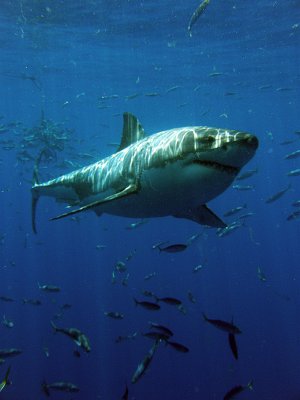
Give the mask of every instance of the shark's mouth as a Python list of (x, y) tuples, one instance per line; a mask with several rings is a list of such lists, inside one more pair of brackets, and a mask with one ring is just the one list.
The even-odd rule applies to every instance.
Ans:
[(193, 163), (196, 164), (202, 165), (202, 166), (215, 169), (219, 171), (229, 173), (227, 174), (237, 175), (240, 169), (236, 167), (231, 166), (218, 163), (218, 162), (206, 160), (194, 160)]

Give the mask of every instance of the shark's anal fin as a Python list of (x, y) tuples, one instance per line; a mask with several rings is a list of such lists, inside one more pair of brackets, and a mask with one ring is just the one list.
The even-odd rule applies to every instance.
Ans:
[(205, 225), (212, 227), (219, 228), (225, 228), (227, 225), (214, 213), (206, 206), (208, 205), (200, 205), (194, 209), (190, 209), (181, 213), (174, 215), (174, 217), (180, 218), (184, 218), (189, 219), (200, 224)]
[(137, 184), (131, 184), (121, 191), (114, 194), (103, 199), (95, 201), (89, 204), (83, 206), (77, 209), (62, 214), (52, 218), (49, 220), (55, 220), (70, 216), (96, 207), (105, 203), (113, 201), (127, 196), (132, 194), (136, 194), (138, 192), (139, 188)]

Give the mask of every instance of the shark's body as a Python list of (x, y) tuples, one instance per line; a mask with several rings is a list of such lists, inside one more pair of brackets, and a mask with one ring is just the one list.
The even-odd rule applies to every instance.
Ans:
[(206, 207), (206, 203), (221, 194), (232, 182), (241, 169), (253, 156), (258, 146), (258, 141), (255, 136), (243, 132), (205, 127), (184, 127), (161, 132), (144, 138), (144, 131), (137, 119), (131, 114), (125, 113), (122, 141), (119, 149), (116, 153), (93, 164), (44, 183), (38, 183), (36, 174), (36, 181), (32, 188), (33, 200), (33, 228), (35, 232), (35, 211), (38, 198), (42, 195), (55, 197), (57, 201), (66, 203), (77, 208), (53, 219), (56, 219), (90, 209), (100, 215), (104, 213), (136, 218), (160, 217), (170, 215), (189, 219), (215, 227), (224, 227), (224, 223)]

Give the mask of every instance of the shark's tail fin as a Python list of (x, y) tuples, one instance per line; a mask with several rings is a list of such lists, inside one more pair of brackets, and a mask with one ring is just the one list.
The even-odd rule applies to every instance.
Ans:
[(32, 214), (31, 212), (32, 218), (32, 228), (34, 233), (37, 233), (35, 220), (36, 218), (36, 211), (37, 203), (39, 198), (39, 194), (36, 187), (38, 186), (39, 182), (39, 166), (42, 158), (46, 151), (46, 149), (42, 149), (38, 157), (37, 158), (34, 166), (33, 175), (32, 190), (31, 188), (32, 194), (32, 210), (31, 208)]

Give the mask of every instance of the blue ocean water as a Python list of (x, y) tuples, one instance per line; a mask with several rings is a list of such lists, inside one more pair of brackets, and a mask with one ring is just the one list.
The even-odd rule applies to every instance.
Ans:
[[(33, 400), (45, 398), (40, 383), (71, 382), (81, 388), (79, 393), (51, 392), (51, 397), (59, 399), (121, 399), (127, 382), (130, 400), (204, 400), (222, 399), (232, 387), (253, 381), (253, 390), (246, 389), (237, 398), (263, 400), (296, 400), (300, 398), (299, 366), (300, 362), (299, 219), (287, 220), (288, 216), (300, 209), (291, 204), (300, 199), (299, 176), (287, 176), (288, 172), (300, 168), (300, 158), (285, 159), (286, 155), (300, 149), (299, 103), (299, 68), (300, 0), (255, 2), (228, 0), (221, 2), (212, 0), (188, 34), (188, 22), (200, 1), (67, 0), (2, 0), (0, 7), (0, 79), (1, 85), (0, 108), (0, 198), (1, 212), (0, 241), (0, 319), (13, 322), (13, 328), (0, 324), (1, 349), (18, 348), (23, 353), (0, 364), (0, 381), (11, 364), (10, 379), (12, 383), (1, 392), (1, 398), (9, 400)], [(65, 211), (65, 206), (45, 197), (41, 198), (37, 210), (37, 236), (31, 230), (31, 186), (35, 160), (43, 147), (50, 144), (48, 159), (40, 167), (41, 180), (47, 180), (112, 154), (121, 137), (122, 115), (125, 110), (137, 116), (148, 134), (181, 126), (202, 125), (244, 130), (257, 135), (261, 144), (255, 156), (242, 172), (258, 169), (251, 178), (233, 184), (254, 186), (248, 190), (230, 189), (208, 204), (220, 218), (230, 209), (246, 205), (240, 213), (223, 219), (229, 224), (245, 213), (252, 213), (230, 234), (219, 237), (216, 231), (186, 220), (169, 217), (150, 219), (134, 228), (136, 220), (87, 212), (77, 217), (54, 221), (48, 219)], [(149, 331), (149, 321), (155, 321), (172, 329), (176, 341), (188, 347), (189, 353), (181, 353), (161, 342), (145, 375), (136, 384), (130, 384), (133, 373), (154, 343), (141, 334)], [(209, 317), (235, 323), (243, 332), (237, 336), (239, 359), (235, 361), (228, 344), (227, 334), (204, 321), (203, 312)], [(182, 301), (185, 313), (168, 304), (161, 304), (161, 311), (150, 311), (134, 304), (134, 299), (152, 300), (142, 294), (146, 289), (161, 297), (175, 297)], [(80, 329), (90, 340), (91, 352), (87, 354), (66, 335), (52, 332), (51, 320), (59, 327)], [(185, 243), (194, 235), (199, 235), (184, 252), (170, 254), (152, 248), (157, 242)], [(62, 289), (59, 293), (49, 293), (39, 289), (38, 283), (57, 285)], [(115, 321), (104, 314), (110, 311), (121, 312), (125, 318)], [(266, 199), (287, 188), (278, 200), (266, 204)], [(116, 271), (116, 263), (125, 262), (126, 272)], [(117, 343), (117, 337), (136, 334), (133, 338)], [(40, 300), (40, 305), (24, 304), (24, 299)], [(195, 303), (189, 300), (189, 291), (195, 297)], [(46, 127), (51, 134), (45, 139)], [(79, 349), (80, 357), (73, 355)]]

